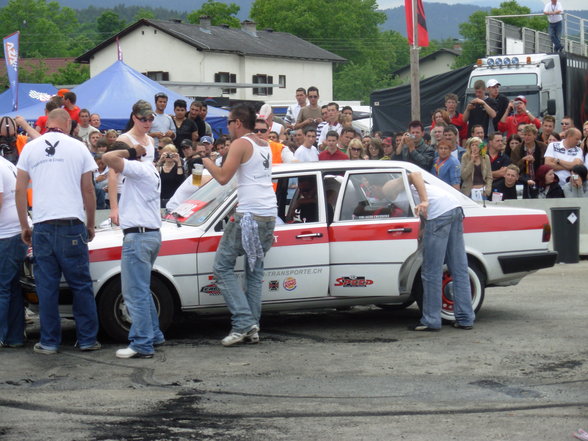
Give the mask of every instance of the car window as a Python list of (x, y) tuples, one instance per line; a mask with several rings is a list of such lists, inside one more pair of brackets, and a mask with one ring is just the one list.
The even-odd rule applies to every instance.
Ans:
[(198, 226), (206, 222), (209, 217), (228, 199), (235, 190), (237, 186), (237, 180), (235, 175), (226, 185), (221, 185), (215, 180), (210, 181), (198, 189), (185, 201), (173, 210), (170, 214), (166, 216), (166, 220), (174, 222), (178, 221), (185, 225)]
[(402, 173), (398, 172), (379, 172), (375, 173), (359, 173), (350, 175), (344, 190), (341, 207), (340, 220), (366, 220), (401, 217), (413, 217), (412, 211)]
[(310, 223), (319, 221), (321, 212), (320, 206), (322, 199), (319, 194), (319, 187), (316, 173), (308, 175), (299, 175), (276, 178), (273, 181), (278, 203), (278, 216), (281, 222), (286, 223)]

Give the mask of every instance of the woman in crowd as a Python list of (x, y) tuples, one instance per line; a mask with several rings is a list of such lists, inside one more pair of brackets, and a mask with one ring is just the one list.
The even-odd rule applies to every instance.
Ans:
[(510, 154), (511, 162), (519, 168), (522, 178), (534, 180), (537, 169), (544, 163), (544, 153), (546, 148), (545, 144), (537, 140), (537, 134), (538, 132), (536, 126), (532, 124), (523, 125), (523, 143), (513, 148)]
[(116, 130), (112, 129), (108, 130), (107, 130), (105, 134), (105, 140), (107, 141), (110, 151), (110, 148), (114, 143), (117, 139), (119, 135), (118, 134)]
[(444, 109), (439, 108), (434, 111), (432, 115), (432, 127), (434, 127), (439, 124), (443, 123), (447, 125), (451, 124), (451, 119), (448, 112)]
[(461, 190), (464, 195), (471, 197), (473, 189), (482, 189), (484, 197), (489, 197), (491, 193), (493, 181), (492, 176), (491, 164), (488, 155), (480, 153), (480, 147), (483, 141), (477, 137), (472, 137), (467, 140), (465, 144), (466, 150), (461, 161), (461, 171), (462, 185)]
[(349, 159), (352, 160), (363, 160), (364, 158), (363, 150), (363, 146), (360, 140), (356, 138), (352, 139), (349, 143), (348, 149)]
[(588, 171), (585, 165), (576, 165), (572, 167), (571, 172), (570, 180), (563, 187), (563, 191), (566, 198), (577, 197), (588, 197), (588, 184), (587, 179)]
[(548, 139), (548, 143), (557, 142), (561, 141), (561, 136), (557, 133), (553, 132), (549, 137)]
[(558, 182), (559, 180), (552, 167), (544, 164), (537, 169), (534, 182), (535, 185), (531, 187), (531, 197), (540, 199), (549, 198), (563, 198), (564, 194), (562, 189)]
[(169, 144), (162, 149), (160, 153), (160, 158), (157, 164), (157, 166), (161, 179), (161, 208), (165, 208), (166, 203), (173, 195), (184, 180), (184, 171), (181, 158), (174, 144)]
[(368, 159), (374, 160), (378, 160), (382, 158), (384, 156), (381, 139), (376, 138), (372, 138), (374, 139), (371, 139), (368, 147), (367, 150), (369, 158)]
[(510, 157), (513, 150), (517, 149), (522, 143), (522, 138), (517, 134), (512, 134), (507, 138), (505, 151), (504, 154)]
[(363, 147), (365, 152), (369, 152), (369, 147), (371, 143), (372, 138), (368, 135), (366, 135), (362, 137), (362, 141)]
[(198, 127), (195, 121), (186, 117), (187, 109), (187, 104), (185, 100), (178, 99), (174, 103), (174, 115), (172, 118), (176, 128), (176, 135), (173, 142), (177, 149), (183, 156), (181, 145), (183, 140), (188, 139), (194, 141), (198, 141)]

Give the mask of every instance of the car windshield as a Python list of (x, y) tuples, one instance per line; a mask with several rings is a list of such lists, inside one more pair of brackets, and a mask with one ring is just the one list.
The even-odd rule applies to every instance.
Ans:
[(218, 207), (224, 203), (236, 189), (237, 183), (236, 177), (234, 177), (225, 185), (221, 185), (215, 180), (211, 180), (197, 190), (186, 200), (165, 217), (165, 220), (171, 222), (179, 222), (185, 225), (198, 226), (206, 222), (209, 217), (216, 211)]

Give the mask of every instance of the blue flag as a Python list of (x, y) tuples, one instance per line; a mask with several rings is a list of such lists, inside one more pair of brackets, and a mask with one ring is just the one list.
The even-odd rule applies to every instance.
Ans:
[(12, 103), (12, 110), (14, 111), (18, 109), (18, 69), (19, 47), (19, 38), (20, 32), (18, 31), (3, 39), (3, 45), (8, 79), (13, 98)]

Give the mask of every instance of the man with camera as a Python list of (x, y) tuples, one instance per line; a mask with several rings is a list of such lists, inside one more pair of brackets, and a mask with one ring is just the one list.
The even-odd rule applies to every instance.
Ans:
[(392, 157), (393, 160), (401, 160), (413, 163), (419, 166), (425, 170), (430, 171), (434, 161), (435, 152), (434, 148), (426, 144), (423, 138), (424, 132), (424, 128), (422, 122), (418, 121), (411, 121), (408, 126), (408, 132), (403, 135), (401, 140)]
[[(520, 95), (510, 102), (498, 125), (498, 131), (503, 132), (507, 132), (507, 137), (516, 134), (519, 124), (534, 124), (538, 130), (541, 126), (541, 122), (540, 119), (535, 117), (527, 108), (527, 100), (524, 96)], [(514, 109), (514, 113), (509, 116), (509, 115)]]

